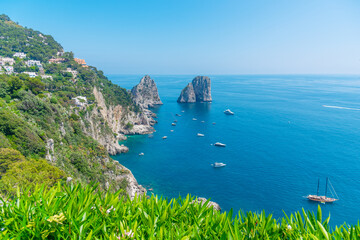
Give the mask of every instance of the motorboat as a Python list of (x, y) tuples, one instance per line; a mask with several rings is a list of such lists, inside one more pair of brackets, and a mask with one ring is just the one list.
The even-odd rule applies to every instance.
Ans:
[(167, 136), (163, 136), (162, 139), (167, 139)]
[(175, 126), (176, 126), (176, 123), (173, 123), (170, 125)]
[(191, 120), (195, 121), (198, 119), (194, 118)]
[(226, 144), (220, 143), (221, 142), (217, 142), (213, 145), (215, 146), (222, 147), (226, 147)]
[(227, 109), (223, 112), (227, 115), (234, 115), (234, 111), (233, 113), (230, 109)]
[(197, 133), (197, 136), (200, 137), (204, 137), (206, 135), (199, 133)]
[(223, 163), (214, 162), (216, 163), (212, 164), (213, 167), (217, 168), (221, 167), (225, 167), (227, 165)]
[(176, 114), (176, 116), (180, 117), (181, 115), (180, 114)]
[(140, 155), (138, 156), (144, 156), (144, 153), (142, 152), (138, 154)]

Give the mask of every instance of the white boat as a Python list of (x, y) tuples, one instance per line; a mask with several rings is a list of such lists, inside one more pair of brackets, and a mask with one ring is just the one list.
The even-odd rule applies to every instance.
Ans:
[(195, 121), (198, 119), (194, 118), (191, 120)]
[(223, 147), (227, 147), (225, 146), (227, 145), (219, 142), (217, 142), (213, 145), (216, 146)]
[(227, 164), (221, 163), (215, 162), (215, 163), (211, 165), (216, 168), (227, 166), (225, 165)]
[(227, 115), (234, 115), (234, 111), (233, 113), (230, 109), (227, 109), (223, 112)]
[(179, 114), (177, 114), (175, 115), (180, 117), (182, 115)]
[(170, 125), (175, 126), (176, 126), (176, 123), (173, 123)]
[(184, 110), (180, 111), (184, 113), (185, 111)]
[(167, 139), (167, 136), (163, 136), (162, 139)]
[(138, 156), (144, 156), (144, 153), (142, 152), (138, 154), (140, 155)]
[(197, 136), (200, 137), (204, 137), (206, 135), (199, 133), (197, 133)]
[(170, 130), (170, 132), (174, 132), (174, 130)]
[(201, 123), (205, 123), (205, 121), (201, 121)]

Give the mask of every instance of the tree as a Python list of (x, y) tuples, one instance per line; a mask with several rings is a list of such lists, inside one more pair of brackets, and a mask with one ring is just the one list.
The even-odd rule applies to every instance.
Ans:
[(49, 187), (53, 186), (57, 182), (61, 180), (67, 178), (64, 172), (56, 167), (49, 164), (46, 160), (42, 159), (41, 160), (29, 159), (31, 160), (18, 161), (13, 163), (9, 166), (9, 170), (4, 174), (0, 181), (0, 187), (3, 193), (14, 195), (16, 192), (16, 186), (25, 187), (28, 189), (33, 189), (37, 185), (43, 184)]
[(0, 173), (1, 175), (5, 173), (9, 168), (9, 164), (10, 165), (15, 162), (24, 161), (25, 159), (25, 157), (18, 151), (14, 149), (4, 148), (0, 148)]

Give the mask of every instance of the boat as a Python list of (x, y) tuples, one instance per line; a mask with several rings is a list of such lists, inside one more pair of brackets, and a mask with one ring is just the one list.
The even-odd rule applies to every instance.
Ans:
[(194, 118), (191, 120), (195, 121), (198, 119)]
[(177, 121), (178, 120), (174, 120), (175, 124)]
[(225, 165), (227, 164), (221, 163), (215, 162), (215, 163), (211, 165), (216, 168), (227, 166)]
[(142, 152), (138, 154), (140, 155), (138, 156), (144, 156), (144, 153)]
[(170, 130), (170, 132), (174, 132), (174, 130)]
[(201, 123), (205, 123), (205, 121), (201, 121)]
[(163, 136), (162, 139), (167, 139), (167, 136)]
[(176, 116), (180, 117), (181, 115), (180, 114), (176, 114)]
[(227, 109), (223, 112), (227, 115), (234, 115), (234, 111), (233, 113), (230, 109)]
[(214, 125), (216, 125), (216, 122), (211, 123)]
[(173, 123), (170, 125), (175, 126), (176, 126), (176, 123)]
[[(324, 196), (319, 196), (319, 191), (320, 179), (318, 179), (317, 194), (315, 195), (307, 195), (306, 198), (311, 201), (314, 201), (324, 203), (331, 203), (339, 200), (339, 198), (336, 193), (329, 179), (327, 177), (326, 180), (326, 185), (325, 192)], [(327, 194), (328, 188), (333, 196), (334, 197), (330, 197), (326, 196)]]
[(206, 135), (199, 133), (197, 133), (197, 136), (200, 137), (204, 137)]
[(216, 146), (223, 147), (227, 147), (225, 146), (227, 145), (219, 142), (217, 142), (213, 145)]
[(184, 110), (180, 111), (184, 113), (185, 111)]

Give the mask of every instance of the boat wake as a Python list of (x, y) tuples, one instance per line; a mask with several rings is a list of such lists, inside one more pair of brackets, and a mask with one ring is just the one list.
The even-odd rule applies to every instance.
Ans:
[(360, 109), (358, 108), (352, 108), (346, 107), (336, 106), (326, 105), (322, 105), (323, 107), (330, 108), (342, 109), (351, 110), (355, 110), (360, 111)]

